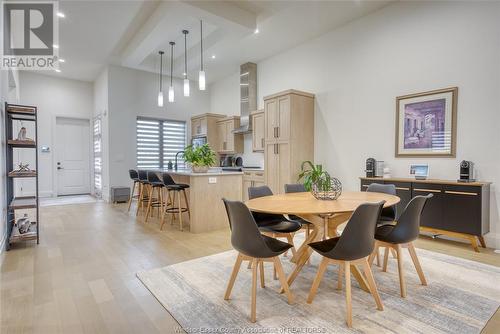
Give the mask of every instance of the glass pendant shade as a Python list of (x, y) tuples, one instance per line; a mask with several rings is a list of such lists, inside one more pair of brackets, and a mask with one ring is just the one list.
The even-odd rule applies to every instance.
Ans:
[(184, 79), (184, 95), (185, 97), (189, 97), (190, 95), (190, 86), (189, 79), (185, 78), (187, 79)]
[(168, 101), (170, 102), (174, 102), (175, 100), (174, 87), (172, 86), (169, 87), (168, 96)]
[(199, 85), (199, 90), (200, 90), (204, 91), (206, 87), (205, 76), (205, 71), (201, 70), (199, 72), (199, 81), (198, 79)]
[(163, 107), (163, 93), (161, 90), (158, 95), (158, 105), (159, 107)]

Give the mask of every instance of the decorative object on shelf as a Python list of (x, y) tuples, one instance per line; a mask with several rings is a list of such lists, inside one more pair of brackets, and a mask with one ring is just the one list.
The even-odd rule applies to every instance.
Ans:
[(304, 187), (307, 191), (311, 191), (313, 183), (320, 179), (323, 175), (330, 175), (325, 171), (323, 170), (322, 165), (318, 164), (319, 165), (315, 165), (310, 161), (303, 161), (301, 165), (301, 173), (299, 174), (298, 181), (303, 180)]
[(28, 232), (30, 228), (31, 224), (31, 222), (26, 213), (25, 213), (22, 218), (18, 219), (16, 223), (15, 224), (20, 234), (24, 234)]
[(410, 176), (414, 176), (417, 180), (426, 180), (429, 174), (429, 165), (427, 164), (411, 164), (410, 166), (410, 170), (409, 172)]
[(385, 167), (383, 170), (383, 178), (390, 178), (391, 176), (391, 172), (389, 167)]
[(173, 164), (171, 160), (169, 160), (167, 165), (167, 169), (170, 170), (174, 169), (173, 168)]
[(208, 171), (209, 167), (214, 165), (216, 161), (216, 157), (215, 153), (208, 144), (204, 144), (196, 147), (192, 145), (186, 146), (184, 153), (184, 160), (189, 163), (194, 173), (203, 173)]
[(205, 77), (205, 73), (203, 65), (203, 24), (201, 19), (200, 21), (200, 62), (199, 81), (198, 79), (199, 86), (199, 90), (200, 90), (204, 91), (206, 87)]
[(190, 32), (187, 30), (183, 30), (182, 33), (184, 34), (185, 44), (185, 53), (184, 55), (185, 61), (184, 81), (183, 90), (185, 98), (190, 96), (190, 85), (188, 77), (187, 60), (187, 34)]
[(169, 42), (169, 43), (171, 47), (170, 69), (170, 84), (168, 94), (168, 101), (172, 103), (173, 102), (175, 101), (175, 96), (173, 84), (173, 50), (175, 43), (174, 41)]
[(163, 93), (162, 86), (163, 76), (162, 72), (163, 68), (162, 58), (164, 53), (164, 51), (159, 51), (160, 59), (159, 81), (159, 85), (158, 102), (158, 107), (163, 107)]
[(375, 175), (375, 170), (376, 160), (373, 158), (369, 158), (367, 159), (366, 160), (365, 167), (366, 177), (374, 177)]
[(460, 164), (460, 175), (458, 181), (461, 182), (473, 182), (475, 181), (474, 176), (474, 168), (473, 170), (474, 162), (470, 161), (463, 160)]
[(24, 126), (22, 127), (21, 127), (18, 133), (17, 140), (23, 141), (28, 139), (26, 137), (26, 132), (27, 132), (26, 128)]
[(30, 164), (27, 164), (19, 163), (18, 167), (19, 167), (18, 169), (13, 171), (14, 172), (33, 172), (33, 170), (30, 170), (29, 165)]
[(342, 185), (340, 181), (336, 178), (332, 177), (327, 174), (324, 174), (312, 184), (312, 193), (315, 198), (321, 200), (335, 200), (341, 195), (342, 191)]
[(450, 88), (396, 97), (397, 106), (396, 111), (396, 138), (395, 157), (413, 156), (428, 157), (456, 157), (457, 101), (458, 87)]

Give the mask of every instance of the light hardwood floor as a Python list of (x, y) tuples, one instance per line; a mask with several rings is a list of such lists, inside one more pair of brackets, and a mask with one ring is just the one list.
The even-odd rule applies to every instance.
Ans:
[[(96, 203), (47, 207), (41, 208), (41, 241), (39, 246), (30, 243), (15, 245), (12, 250), (1, 255), (0, 282), (0, 333), (173, 333), (178, 324), (139, 281), (135, 276), (135, 272), (155, 268), (231, 249), (228, 230), (199, 234), (179, 231), (176, 225), (165, 224), (164, 230), (159, 232), (158, 219), (152, 219), (146, 226), (131, 213), (126, 212), (126, 204), (114, 205)], [(444, 241), (436, 241), (421, 237), (415, 246), (500, 266), (500, 256), (487, 249), (479, 254), (475, 253), (466, 245)], [(497, 312), (483, 333), (500, 333), (500, 312)]]

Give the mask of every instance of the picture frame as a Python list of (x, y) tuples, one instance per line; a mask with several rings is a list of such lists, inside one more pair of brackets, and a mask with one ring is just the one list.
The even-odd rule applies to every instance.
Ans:
[(396, 114), (395, 157), (456, 157), (457, 102), (458, 94), (458, 87), (452, 87), (450, 88), (442, 89), (396, 97)]

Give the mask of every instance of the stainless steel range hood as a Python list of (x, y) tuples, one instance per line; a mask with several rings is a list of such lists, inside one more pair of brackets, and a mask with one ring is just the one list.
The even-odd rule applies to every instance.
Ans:
[(252, 129), (250, 114), (250, 111), (257, 110), (257, 64), (248, 62), (240, 66), (240, 127), (233, 130), (233, 134), (242, 134), (251, 133)]

